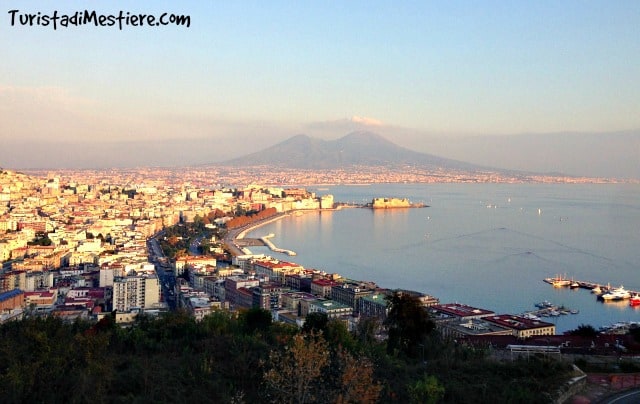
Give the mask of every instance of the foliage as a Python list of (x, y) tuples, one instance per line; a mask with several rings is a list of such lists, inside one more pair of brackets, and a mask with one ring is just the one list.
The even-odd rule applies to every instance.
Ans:
[(424, 359), (386, 353), (386, 344), (375, 339), (350, 334), (342, 322), (329, 320), (322, 332), (312, 329), (304, 333), (294, 327), (272, 322), (269, 311), (253, 309), (238, 314), (222, 310), (214, 312), (198, 322), (182, 311), (168, 313), (156, 318), (142, 315), (129, 327), (121, 329), (110, 315), (95, 323), (80, 321), (66, 323), (56, 317), (34, 317), (0, 325), (0, 393), (3, 403), (34, 402), (239, 402), (311, 402), (322, 403), (438, 401), (448, 403), (549, 402), (548, 393), (564, 381), (570, 370), (564, 363), (538, 357), (506, 363), (489, 360), (483, 352), (447, 342), (434, 333), (427, 334), (421, 341), (425, 349)]
[(434, 375), (425, 374), (423, 378), (417, 381), (408, 388), (412, 404), (413, 403), (436, 404), (444, 397), (445, 389)]
[(315, 338), (315, 334), (306, 336), (299, 334), (293, 337), (292, 342), (284, 351), (278, 350), (271, 351), (269, 358), (270, 368), (264, 375), (265, 382), (276, 402), (289, 403), (301, 403), (315, 402), (320, 399), (320, 382), (323, 370), (329, 362), (327, 342), (322, 338)]
[(306, 316), (304, 324), (302, 330), (305, 333), (326, 333), (327, 330), (328, 318), (326, 313), (314, 312), (315, 313), (310, 313)]
[(268, 330), (272, 323), (272, 317), (270, 312), (266, 310), (259, 308), (251, 308), (241, 314), (240, 319), (243, 328), (246, 332), (251, 333), (260, 332), (264, 333)]
[(275, 350), (270, 353), (268, 364), (269, 368), (264, 375), (265, 383), (274, 402), (303, 403), (311, 402), (320, 403), (328, 402), (335, 403), (376, 403), (383, 386), (373, 380), (374, 364), (365, 356), (355, 357), (339, 346), (333, 346), (324, 339), (321, 333), (311, 332), (307, 334), (298, 334), (293, 337), (290, 345), (283, 350)]
[(388, 331), (387, 352), (392, 353), (398, 350), (406, 355), (410, 357), (416, 357), (419, 351), (424, 339), (435, 327), (435, 323), (430, 319), (428, 314), (420, 300), (416, 297), (406, 293), (396, 292), (387, 297), (388, 307), (387, 319), (385, 321)]
[(575, 329), (568, 332), (569, 335), (587, 337), (596, 337), (598, 333), (596, 329), (593, 326), (589, 325), (582, 324)]
[(233, 229), (242, 227), (255, 222), (266, 219), (273, 216), (277, 215), (277, 210), (274, 208), (268, 208), (258, 212), (252, 214), (237, 216), (230, 220), (226, 224), (227, 229)]
[(31, 241), (27, 243), (28, 245), (45, 246), (51, 246), (53, 242), (52, 241), (47, 235), (42, 233), (38, 233), (35, 238)]

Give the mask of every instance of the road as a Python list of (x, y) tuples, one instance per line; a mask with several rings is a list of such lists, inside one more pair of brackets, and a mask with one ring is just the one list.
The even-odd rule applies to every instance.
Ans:
[(640, 389), (632, 389), (634, 390), (629, 390), (604, 399), (599, 402), (602, 404), (635, 404), (640, 403)]
[(175, 274), (172, 267), (169, 263), (162, 250), (156, 237), (162, 236), (158, 234), (146, 241), (149, 253), (149, 259), (155, 266), (158, 277), (165, 300), (170, 310), (175, 310), (177, 305), (175, 293)]

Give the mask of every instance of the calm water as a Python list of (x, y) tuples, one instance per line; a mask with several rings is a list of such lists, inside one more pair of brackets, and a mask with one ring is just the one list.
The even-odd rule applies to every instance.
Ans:
[(558, 333), (587, 323), (597, 327), (620, 321), (640, 321), (640, 310), (629, 307), (627, 302), (601, 303), (587, 290), (555, 289), (541, 280), (558, 274), (577, 279), (603, 283), (640, 291), (640, 187), (632, 185), (460, 184), (397, 184), (364, 186), (337, 186), (326, 189), (310, 189), (320, 194), (333, 194), (336, 201), (366, 203), (374, 197), (407, 197), (414, 202), (425, 202), (429, 208), (392, 210), (347, 209), (333, 212), (312, 212), (299, 216), (292, 216), (255, 230), (249, 237), (275, 233), (273, 241), (279, 247), (295, 250), (298, 256), (290, 257), (270, 252), (265, 248), (252, 248), (254, 253), (263, 253), (355, 279), (374, 281), (382, 287), (418, 290), (438, 297), (443, 303), (459, 302), (504, 313), (517, 313), (534, 309), (534, 303), (545, 300), (579, 310), (579, 314), (546, 319), (557, 324)]

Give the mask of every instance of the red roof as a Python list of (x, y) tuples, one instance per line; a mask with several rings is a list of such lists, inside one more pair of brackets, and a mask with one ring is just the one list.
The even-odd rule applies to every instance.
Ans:
[(533, 329), (540, 328), (544, 328), (554, 326), (554, 324), (538, 320), (534, 320), (519, 316), (506, 314), (498, 315), (485, 317), (484, 320), (494, 323), (507, 328), (519, 330)]
[(447, 314), (458, 317), (475, 317), (482, 316), (482, 317), (493, 314), (494, 312), (487, 310), (481, 309), (466, 305), (462, 304), (454, 303), (449, 303), (451, 304), (435, 305), (431, 306), (431, 309)]

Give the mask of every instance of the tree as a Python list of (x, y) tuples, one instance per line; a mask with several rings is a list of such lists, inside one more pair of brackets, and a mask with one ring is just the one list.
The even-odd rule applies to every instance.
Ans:
[(306, 316), (304, 324), (302, 330), (305, 333), (316, 333), (314, 334), (322, 333), (326, 333), (327, 330), (328, 318), (326, 313), (314, 312), (315, 313), (310, 313)]
[(435, 327), (435, 323), (430, 319), (428, 314), (420, 300), (416, 297), (406, 293), (396, 292), (387, 297), (388, 313), (385, 323), (388, 329), (387, 352), (392, 353), (398, 350), (411, 357), (416, 357), (419, 350), (418, 347), (422, 344), (424, 339)]
[(593, 337), (597, 336), (597, 332), (593, 326), (589, 325), (582, 324), (575, 329), (568, 332), (569, 335), (588, 337)]
[(319, 390), (314, 383), (319, 380), (325, 367), (329, 361), (329, 351), (326, 341), (320, 336), (312, 333), (306, 337), (301, 334), (295, 335), (290, 346), (283, 351), (272, 351), (269, 356), (270, 369), (264, 375), (264, 380), (274, 397), (275, 401), (285, 403), (305, 403), (314, 401)]
[(337, 393), (334, 402), (340, 404), (356, 402), (361, 403), (373, 403), (377, 402), (382, 388), (381, 384), (373, 380), (374, 367), (372, 361), (365, 357), (356, 358), (343, 349), (341, 349), (337, 352), (338, 362), (340, 363), (341, 373), (340, 379), (337, 385)]
[(445, 389), (439, 382), (435, 376), (425, 374), (423, 378), (419, 380), (408, 388), (409, 393), (412, 403), (435, 404), (439, 402), (444, 397)]
[(266, 310), (259, 308), (252, 308), (241, 314), (240, 319), (243, 327), (245, 331), (249, 333), (253, 333), (257, 331), (264, 332), (268, 330), (272, 323), (272, 317), (270, 312)]

